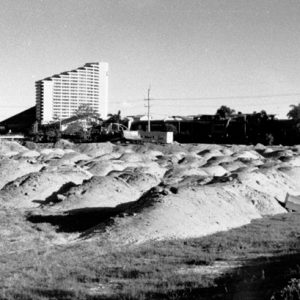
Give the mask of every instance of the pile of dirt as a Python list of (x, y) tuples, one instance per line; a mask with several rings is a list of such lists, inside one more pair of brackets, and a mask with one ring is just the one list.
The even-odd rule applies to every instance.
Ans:
[(55, 199), (51, 199), (54, 201), (49, 203), (52, 207), (50, 208), (61, 211), (89, 207), (114, 207), (121, 203), (130, 202), (138, 198), (140, 195), (139, 191), (125, 181), (124, 179), (110, 176), (94, 176), (87, 180), (83, 181), (83, 183), (77, 186), (72, 187), (66, 192), (61, 194)]
[(22, 152), (28, 151), (28, 149), (17, 142), (13, 141), (8, 141), (0, 140), (0, 156), (4, 156), (9, 157), (16, 155), (17, 155)]
[(124, 170), (126, 166), (121, 162), (117, 161), (105, 160), (93, 160), (91, 161), (85, 162), (81, 164), (80, 163), (81, 167), (88, 171), (95, 176), (105, 176), (111, 172), (114, 171), (120, 171)]
[(178, 189), (152, 189), (135, 202), (129, 204), (116, 207), (116, 211), (123, 211), (107, 224), (102, 224), (85, 233), (84, 237), (96, 238), (102, 240), (109, 240), (114, 243), (120, 244), (127, 243), (139, 243), (151, 239), (188, 238), (201, 236), (243, 225), (249, 223), (252, 219), (261, 217), (267, 214), (285, 213), (285, 210), (274, 198), (278, 193), (269, 194), (263, 191), (259, 191), (253, 187), (239, 183), (235, 181), (228, 184), (197, 185), (191, 186), (190, 185), (182, 186)]
[(104, 218), (99, 219), (99, 224), (86, 232), (81, 236), (119, 243), (141, 242), (150, 239), (181, 238), (200, 236), (246, 224), (254, 218), (259, 218), (265, 215), (281, 213), (286, 211), (282, 206), (286, 193), (295, 194), (300, 193), (300, 153), (297, 147), (265, 147), (261, 145), (254, 146), (189, 144), (157, 145), (153, 144), (137, 145), (115, 145), (108, 143), (82, 144), (76, 145), (63, 140), (54, 145), (28, 145), (31, 151), (15, 142), (0, 142), (0, 205), (7, 208), (33, 210), (38, 207), (45, 214), (62, 215), (71, 210), (98, 210), (109, 211), (109, 222)]
[(113, 152), (115, 145), (109, 142), (105, 142), (107, 143), (86, 143), (78, 145), (77, 144), (75, 148), (74, 146), (74, 150), (87, 155), (91, 157), (96, 157), (109, 153)]
[(15, 207), (36, 207), (47, 201), (47, 198), (51, 197), (55, 193), (64, 188), (64, 186), (72, 184), (80, 184), (83, 180), (88, 178), (87, 174), (81, 170), (77, 169), (59, 169), (49, 170), (46, 168), (38, 172), (33, 172), (22, 176), (6, 184), (0, 191), (0, 202)]
[(90, 160), (92, 158), (86, 155), (73, 151), (71, 152), (65, 152), (63, 156), (59, 158), (52, 160), (49, 161), (49, 165), (54, 166), (64, 166), (68, 165), (72, 166), (81, 161), (85, 162)]
[(75, 146), (75, 144), (67, 140), (61, 139), (59, 141), (55, 143), (53, 147), (55, 148), (62, 149), (73, 149)]
[(90, 237), (95, 237), (100, 239), (109, 240), (117, 244), (142, 242), (151, 239), (179, 238), (196, 237), (242, 225), (250, 222), (251, 219), (260, 217), (260, 215), (252, 204), (245, 201), (243, 206), (239, 205), (239, 201), (243, 201), (239, 196), (239, 200), (231, 194), (220, 187), (205, 186), (201, 188), (197, 187), (179, 190), (177, 194), (170, 193), (166, 195), (162, 193), (150, 192), (142, 196), (139, 200), (132, 204), (125, 206), (123, 213), (116, 217), (106, 226), (101, 225), (86, 233)]
[(6, 184), (22, 176), (32, 172), (37, 172), (43, 168), (44, 164), (38, 163), (32, 163), (32, 161), (25, 159), (20, 159), (2, 158), (4, 159), (0, 159), (0, 189)]

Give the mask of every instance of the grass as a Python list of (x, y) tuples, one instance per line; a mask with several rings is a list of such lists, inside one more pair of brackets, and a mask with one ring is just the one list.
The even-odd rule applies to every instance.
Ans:
[[(229, 299), (235, 293), (240, 294), (242, 290), (250, 293), (239, 299), (259, 299), (266, 296), (270, 298), (273, 293), (283, 288), (292, 277), (300, 277), (300, 243), (300, 214), (284, 214), (253, 221), (249, 225), (201, 238), (149, 242), (139, 245), (124, 247), (116, 249), (113, 245), (103, 245), (103, 241), (96, 240), (82, 241), (66, 245), (52, 246), (40, 242), (26, 250), (23, 244), (15, 253), (7, 253), (3, 250), (0, 254), (0, 299), (141, 299), (175, 299), (179, 298), (192, 299)], [(209, 266), (218, 261), (225, 261), (230, 264), (236, 261), (241, 262), (245, 265), (229, 273), (216, 275), (206, 273), (196, 272), (202, 267)], [(255, 298), (251, 298), (258, 289), (262, 292)]]

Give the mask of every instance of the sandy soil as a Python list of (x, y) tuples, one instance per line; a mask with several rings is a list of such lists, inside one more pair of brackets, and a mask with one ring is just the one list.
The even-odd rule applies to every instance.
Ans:
[[(246, 224), (255, 218), (287, 212), (280, 203), (284, 202), (286, 193), (295, 194), (300, 193), (300, 164), (299, 147), (266, 147), (262, 145), (253, 146), (188, 144), (158, 145), (151, 144), (139, 145), (128, 144), (124, 145), (114, 145), (110, 143), (75, 145), (67, 141), (61, 141), (55, 145), (27, 143), (26, 147), (14, 142), (1, 141), (0, 146), (0, 203), (2, 213), (9, 213), (16, 207), (24, 217), (28, 213), (43, 216), (63, 215), (71, 211), (109, 209), (109, 218), (103, 218), (103, 211), (97, 222), (87, 230), (77, 233), (76, 238), (95, 239), (117, 243), (138, 243), (153, 239), (197, 237)], [(0, 236), (4, 234), (0, 229)]]

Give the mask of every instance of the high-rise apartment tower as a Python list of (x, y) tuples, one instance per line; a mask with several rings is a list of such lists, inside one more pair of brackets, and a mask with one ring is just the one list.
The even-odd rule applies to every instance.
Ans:
[(89, 106), (99, 113), (101, 118), (106, 118), (108, 106), (108, 63), (102, 62), (96, 62), (94, 63), (87, 63), (83, 66), (73, 70), (60, 73), (44, 79), (40, 80), (35, 83), (36, 91), (36, 109), (37, 119), (40, 124), (44, 124), (52, 121), (56, 119), (64, 119), (74, 115), (79, 106), (84, 105), (88, 105)]

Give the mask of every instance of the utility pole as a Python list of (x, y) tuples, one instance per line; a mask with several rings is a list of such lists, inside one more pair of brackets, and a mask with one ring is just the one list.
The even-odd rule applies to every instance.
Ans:
[(147, 128), (148, 130), (146, 131), (151, 132), (150, 117), (150, 91), (151, 87), (149, 86), (148, 90), (147, 99), (144, 100), (147, 100), (147, 106), (148, 114), (147, 112), (148, 118), (148, 128)]

